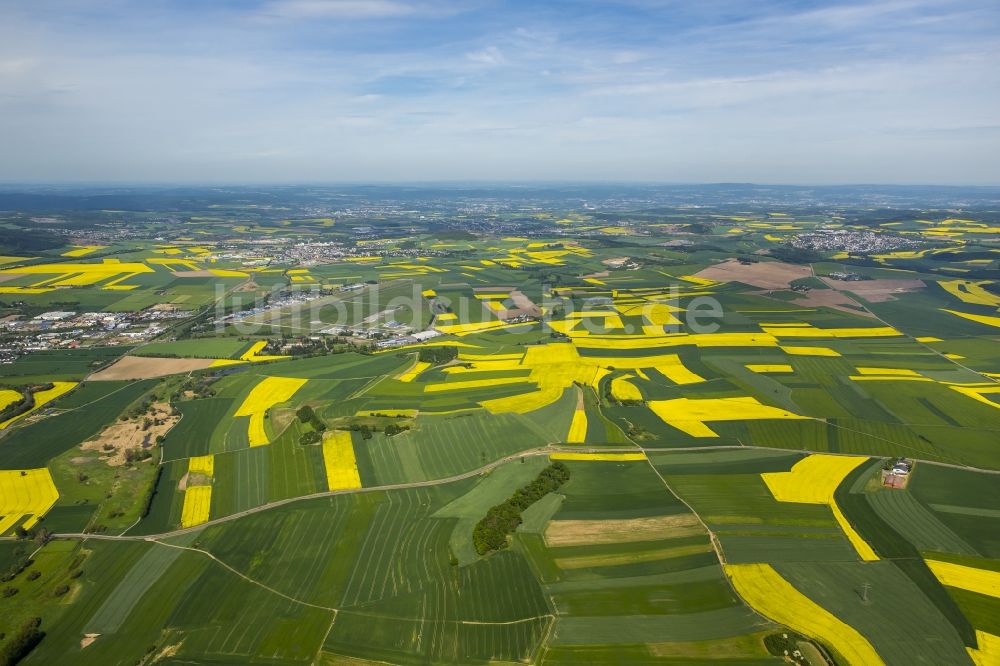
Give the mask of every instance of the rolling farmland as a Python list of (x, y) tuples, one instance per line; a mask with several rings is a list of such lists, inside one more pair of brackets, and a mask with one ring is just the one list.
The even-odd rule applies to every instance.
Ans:
[[(994, 663), (1000, 639), (1000, 456), (1000, 366), (995, 321), (1000, 307), (1000, 220), (985, 208), (956, 215), (934, 208), (909, 211), (885, 225), (864, 209), (705, 205), (705, 209), (632, 207), (627, 212), (551, 206), (529, 216), (507, 212), (473, 232), (400, 212), (345, 226), (328, 216), (283, 217), (263, 209), (193, 210), (167, 239), (72, 243), (0, 264), (1, 291), (24, 301), (4, 314), (64, 316), (56, 306), (156, 322), (158, 333), (24, 354), (0, 367), (0, 647), (36, 616), (45, 635), (22, 663), (531, 664), (784, 663), (786, 652), (805, 665)], [(869, 253), (805, 249), (797, 239), (834, 232), (890, 238)], [(502, 545), (480, 554), (474, 531), (489, 517)], [(708, 301), (719, 307), (710, 331), (692, 320), (690, 309)], [(569, 478), (536, 494), (550, 464)], [(46, 323), (43, 331), (77, 330)]]

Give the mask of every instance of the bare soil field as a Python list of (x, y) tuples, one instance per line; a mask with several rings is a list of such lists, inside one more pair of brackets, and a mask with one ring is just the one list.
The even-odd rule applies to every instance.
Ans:
[(210, 271), (206, 270), (189, 270), (187, 271), (174, 271), (173, 274), (176, 277), (188, 277), (192, 278), (199, 277), (213, 277), (213, 275)]
[(873, 314), (864, 309), (862, 305), (853, 299), (849, 294), (831, 289), (813, 289), (807, 292), (792, 292), (787, 290), (754, 292), (756, 295), (765, 297), (772, 296), (777, 293), (785, 293), (794, 294), (795, 298), (790, 301), (782, 301), (809, 307), (824, 307), (866, 317), (874, 318)]
[(630, 257), (627, 256), (619, 257), (605, 259), (600, 262), (608, 267), (615, 268), (619, 268), (627, 262), (629, 261)]
[(541, 316), (541, 309), (525, 294), (519, 290), (515, 289), (510, 292), (510, 297), (517, 309), (508, 311), (514, 313), (514, 316), (524, 315), (531, 316)]
[(778, 262), (761, 262), (745, 265), (733, 258), (719, 264), (707, 268), (695, 274), (695, 277), (709, 279), (721, 282), (727, 281), (738, 282), (770, 290), (787, 289), (793, 280), (811, 276), (811, 269), (807, 266), (802, 266)]
[(544, 534), (545, 543), (550, 547), (559, 546), (623, 543), (629, 542), (648, 541), (701, 534), (704, 530), (694, 514), (681, 514), (668, 516), (615, 520), (558, 520), (550, 522)]
[(823, 277), (822, 281), (833, 289), (850, 292), (870, 302), (880, 302), (896, 300), (894, 294), (904, 293), (921, 289), (926, 286), (922, 280), (916, 279), (880, 279), (846, 282)]
[[(154, 403), (148, 412), (137, 418), (124, 421), (119, 421), (107, 427), (94, 438), (83, 443), (80, 448), (87, 451), (97, 451), (102, 453), (101, 459), (113, 466), (123, 465), (126, 461), (126, 452), (130, 449), (148, 449), (154, 445), (158, 436), (165, 435), (181, 418), (174, 415), (168, 403)], [(147, 418), (152, 421), (148, 428), (143, 428)]]
[(88, 379), (94, 381), (124, 380), (153, 378), (207, 368), (212, 364), (214, 359), (174, 358), (125, 356), (110, 366), (92, 375)]
[(792, 302), (798, 304), (817, 307), (826, 307), (850, 313), (874, 318), (873, 314), (864, 309), (862, 305), (858, 303), (847, 294), (833, 289), (812, 289)]

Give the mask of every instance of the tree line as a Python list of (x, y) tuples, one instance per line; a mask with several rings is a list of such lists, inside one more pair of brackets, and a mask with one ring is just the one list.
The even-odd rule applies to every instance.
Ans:
[(569, 480), (570, 474), (568, 467), (564, 463), (556, 461), (544, 468), (532, 482), (518, 490), (504, 502), (489, 509), (485, 517), (478, 522), (473, 531), (474, 546), (479, 556), (508, 547), (508, 535), (512, 534), (522, 522), (522, 512), (547, 494), (556, 490)]

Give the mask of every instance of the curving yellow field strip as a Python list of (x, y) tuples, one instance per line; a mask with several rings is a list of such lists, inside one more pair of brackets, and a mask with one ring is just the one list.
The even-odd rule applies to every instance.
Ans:
[(936, 560), (928, 559), (926, 564), (942, 584), (947, 586), (966, 590), (993, 597), (1000, 598), (1000, 572)]
[(81, 257), (108, 246), (96, 245), (88, 245), (86, 246), (72, 246), (76, 249), (74, 249), (61, 253), (61, 256), (68, 257)]
[(838, 524), (863, 560), (872, 561), (880, 559), (869, 544), (858, 534), (837, 505), (834, 494), (838, 487), (849, 473), (870, 458), (860, 456), (839, 456), (824, 454), (812, 454), (796, 463), (789, 472), (761, 473), (761, 477), (776, 500), (783, 502), (815, 504), (824, 504), (830, 507)]
[(1000, 393), (1000, 386), (996, 385), (977, 386), (953, 386), (948, 387), (953, 390), (992, 407), (1000, 409), (1000, 402), (991, 400), (985, 396), (987, 395)]
[(939, 281), (939, 285), (953, 296), (966, 303), (982, 305), (993, 307), (1000, 307), (1000, 297), (984, 289), (983, 285), (993, 284), (992, 280), (984, 280), (974, 281), (957, 279), (948, 281)]
[(632, 400), (641, 401), (643, 398), (639, 388), (629, 381), (634, 375), (627, 374), (623, 376), (616, 378), (611, 381), (611, 388), (612, 396), (617, 400)]
[(819, 640), (832, 647), (851, 665), (864, 666), (880, 665), (885, 663), (866, 638), (856, 630), (807, 597), (786, 580), (768, 563), (752, 564), (725, 564), (724, 568), (738, 594), (757, 612), (806, 636)]
[(277, 377), (267, 377), (254, 387), (234, 414), (234, 416), (250, 416), (250, 423), (248, 429), (249, 444), (251, 447), (268, 444), (269, 440), (266, 434), (264, 426), (264, 418), (268, 409), (275, 405), (289, 400), (307, 381), (306, 379)]
[(268, 341), (262, 340), (253, 343), (249, 349), (240, 356), (240, 360), (245, 361), (255, 362), (277, 360), (290, 358), (286, 355), (262, 355), (258, 353), (267, 346)]
[(401, 374), (397, 378), (398, 380), (404, 382), (411, 382), (422, 372), (431, 366), (431, 363), (427, 362), (417, 361), (414, 366), (407, 371)]
[(21, 400), (22, 396), (19, 391), (8, 389), (0, 389), (0, 410), (1, 410), (12, 404)]
[(0, 430), (4, 429), (19, 420), (25, 417), (74, 388), (78, 382), (66, 382), (58, 381), (53, 383), (53, 388), (42, 391), (38, 391), (34, 393), (34, 407), (19, 415), (0, 423)]
[(979, 323), (988, 326), (1000, 328), (1000, 317), (985, 315), (979, 315), (946, 309), (942, 309), (942, 311)]

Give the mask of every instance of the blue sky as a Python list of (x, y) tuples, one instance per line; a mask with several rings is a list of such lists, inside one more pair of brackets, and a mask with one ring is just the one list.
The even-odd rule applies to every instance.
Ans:
[(1000, 184), (1000, 4), (996, 0), (847, 2), (646, 0), (528, 2), (388, 0), (29, 0), (7, 0), (0, 7), (0, 181), (303, 182), (432, 180), (631, 180), (683, 182)]

